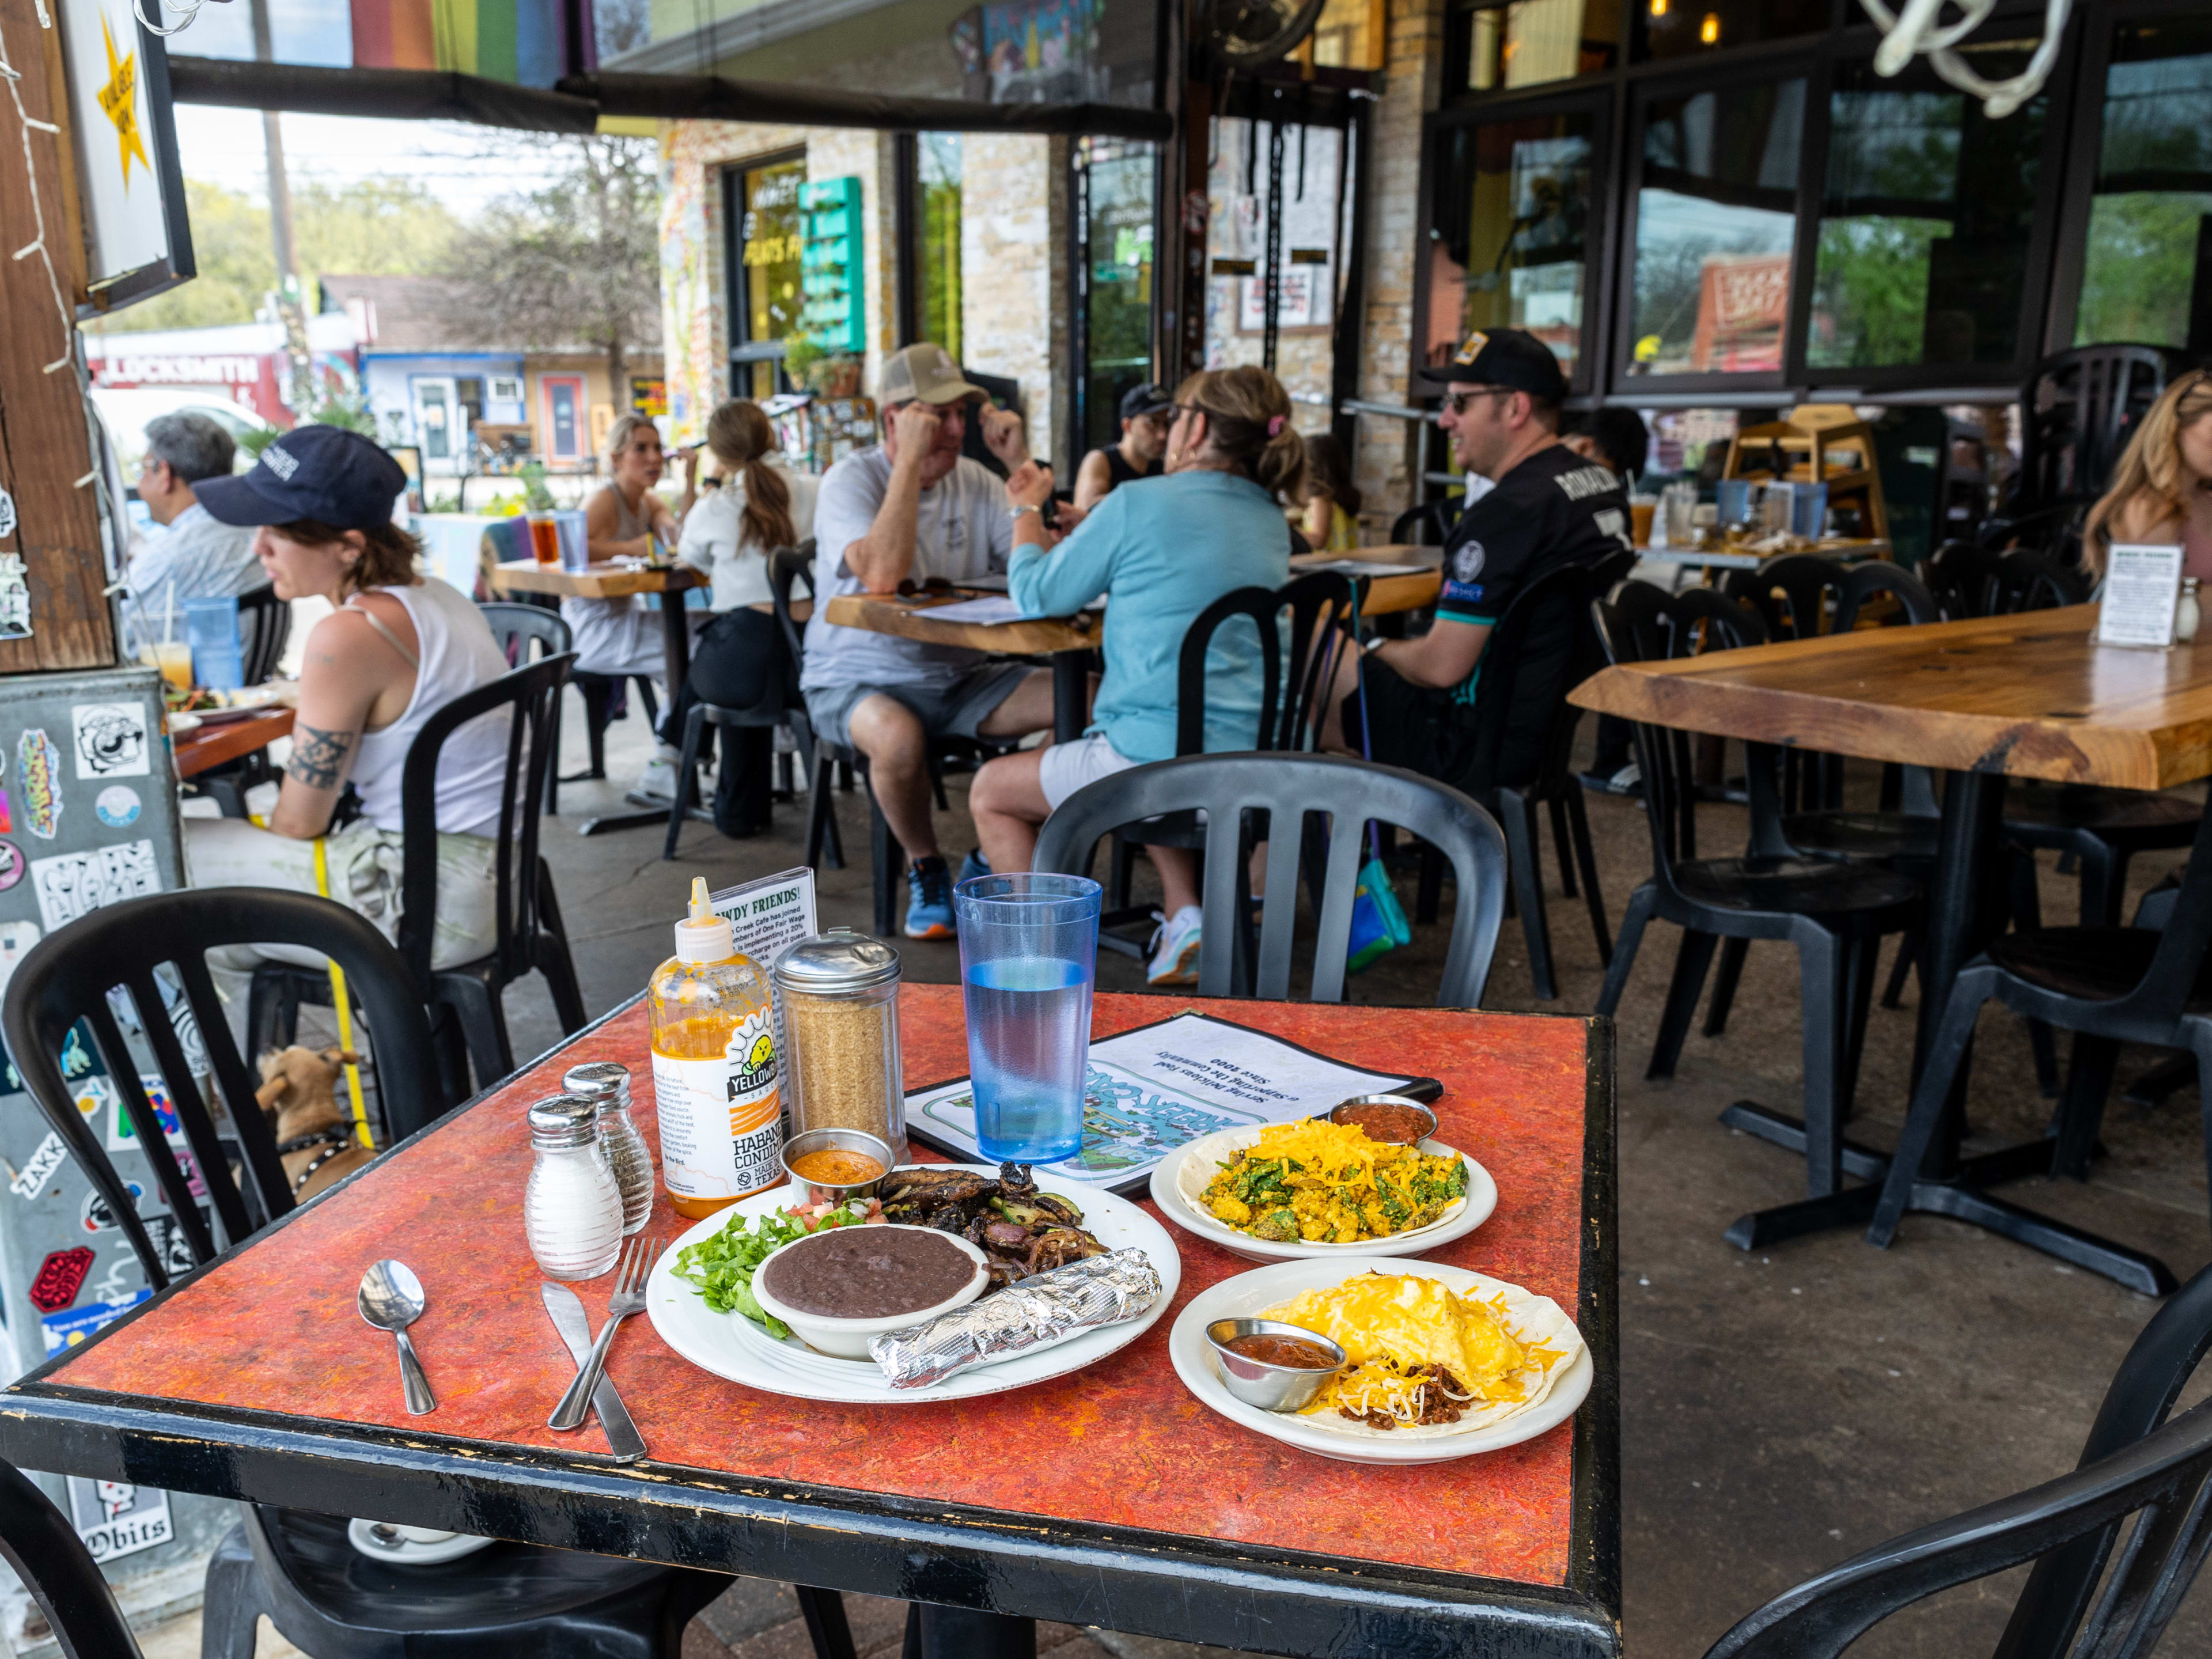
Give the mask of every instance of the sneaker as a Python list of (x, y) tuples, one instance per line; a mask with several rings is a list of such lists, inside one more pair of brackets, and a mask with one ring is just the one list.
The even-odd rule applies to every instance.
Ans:
[(676, 799), (678, 756), (672, 754), (656, 754), (647, 762), (636, 783), (634, 793), (659, 801), (672, 802)]
[(1202, 911), (1199, 906), (1186, 906), (1164, 921), (1154, 934), (1146, 982), (1153, 986), (1194, 985), (1198, 980), (1198, 967), (1202, 936)]
[(1641, 793), (1640, 764), (1632, 761), (1613, 772), (1604, 774), (1593, 770), (1584, 771), (1578, 775), (1579, 780), (1586, 787), (1616, 796), (1632, 796)]
[(980, 848), (969, 850), (963, 859), (955, 880), (957, 884), (975, 878), (989, 875), (992, 872), (988, 861), (981, 854)]
[(956, 936), (951, 906), (950, 874), (941, 856), (915, 860), (908, 869), (909, 902), (903, 930), (906, 937), (917, 939), (951, 939)]

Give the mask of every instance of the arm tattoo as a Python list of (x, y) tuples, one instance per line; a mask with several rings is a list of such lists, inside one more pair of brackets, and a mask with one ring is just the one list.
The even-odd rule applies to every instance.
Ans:
[(327, 731), (296, 723), (293, 733), (294, 745), (285, 772), (308, 787), (323, 791), (337, 787), (356, 734), (347, 731)]

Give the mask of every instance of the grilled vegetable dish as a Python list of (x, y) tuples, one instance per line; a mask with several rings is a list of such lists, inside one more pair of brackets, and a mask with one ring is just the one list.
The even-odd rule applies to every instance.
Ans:
[(1255, 1146), (1234, 1154), (1206, 1185), (1198, 1201), (1206, 1212), (1235, 1229), (1270, 1242), (1349, 1244), (1392, 1236), (1433, 1223), (1467, 1193), (1467, 1169), (1460, 1157), (1422, 1153), (1417, 1147), (1376, 1142), (1356, 1126), (1308, 1120), (1263, 1127)]

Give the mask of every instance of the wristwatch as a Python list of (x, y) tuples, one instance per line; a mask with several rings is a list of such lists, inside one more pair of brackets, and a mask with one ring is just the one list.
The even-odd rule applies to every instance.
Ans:
[(1035, 514), (1039, 515), (1041, 520), (1042, 516), (1042, 507), (1036, 504), (1024, 503), (1016, 506), (1011, 510), (1010, 517), (1016, 520), (1026, 514)]

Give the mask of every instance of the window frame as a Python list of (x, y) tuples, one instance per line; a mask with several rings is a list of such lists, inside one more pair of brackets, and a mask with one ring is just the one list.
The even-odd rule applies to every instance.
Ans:
[(740, 372), (763, 362), (773, 362), (779, 392), (789, 392), (792, 385), (781, 365), (787, 349), (782, 340), (758, 341), (752, 340), (750, 299), (750, 269), (744, 262), (744, 179), (747, 173), (794, 163), (805, 167), (809, 155), (805, 146), (801, 145), (729, 162), (721, 168), (725, 276), (723, 300), (727, 320), (726, 372), (731, 397), (752, 398), (750, 386), (740, 383)]

